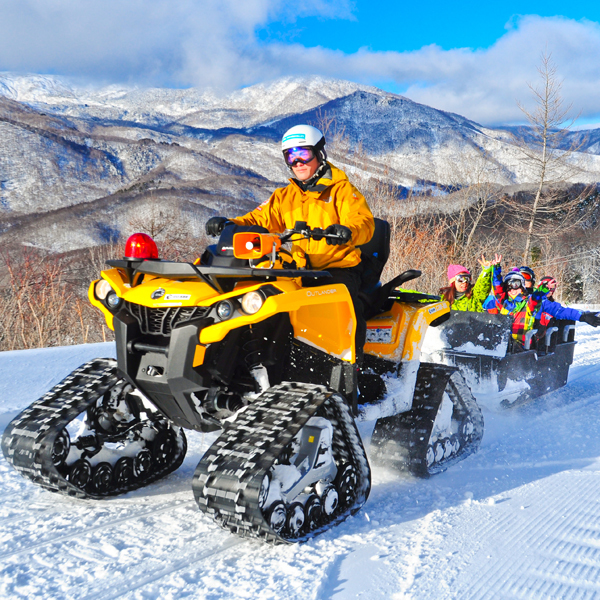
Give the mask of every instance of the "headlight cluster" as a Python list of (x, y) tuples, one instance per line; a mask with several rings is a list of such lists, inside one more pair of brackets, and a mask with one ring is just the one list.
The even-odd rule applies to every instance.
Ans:
[(100, 300), (104, 300), (110, 291), (112, 291), (112, 287), (110, 285), (107, 280), (101, 279), (95, 284), (95, 293), (96, 297)]
[(96, 297), (104, 303), (111, 312), (115, 312), (121, 305), (123, 301), (116, 293), (111, 286), (106, 280), (102, 279), (96, 283), (94, 290)]
[(227, 320), (234, 316), (237, 309), (241, 308), (241, 313), (248, 315), (252, 315), (258, 312), (264, 304), (265, 298), (264, 294), (259, 291), (251, 291), (236, 299), (226, 300), (221, 301), (216, 305), (215, 310), (217, 318), (221, 321)]
[(216, 311), (218, 318), (222, 321), (229, 319), (234, 313), (234, 308), (233, 303), (229, 300), (225, 300), (217, 303)]
[(248, 315), (252, 315), (258, 312), (264, 303), (264, 297), (262, 293), (258, 291), (252, 291), (245, 294), (242, 298), (241, 306), (243, 311)]

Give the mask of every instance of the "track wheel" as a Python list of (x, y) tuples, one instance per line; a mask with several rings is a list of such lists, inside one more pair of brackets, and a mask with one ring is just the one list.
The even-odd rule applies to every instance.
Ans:
[(444, 444), (440, 441), (436, 441), (433, 445), (433, 452), (435, 457), (434, 461), (436, 462), (440, 462), (444, 457), (445, 451)]
[(432, 467), (435, 462), (435, 454), (434, 450), (432, 446), (428, 446), (425, 459), (428, 470), (431, 466)]
[(113, 467), (107, 462), (100, 463), (94, 468), (92, 476), (92, 483), (96, 491), (101, 494), (107, 493), (112, 488), (113, 474)]
[(305, 517), (304, 506), (299, 502), (295, 502), (290, 505), (287, 511), (287, 515), (286, 528), (290, 535), (295, 536), (299, 535), (303, 528), (305, 521)]
[(468, 416), (462, 421), (460, 430), (461, 436), (463, 440), (468, 441), (474, 433), (474, 426), (471, 418), (472, 417)]
[(134, 480), (133, 461), (132, 457), (121, 457), (116, 463), (114, 467), (114, 480), (117, 487), (119, 488), (128, 486)]
[(286, 524), (287, 518), (287, 511), (284, 502), (280, 500), (273, 503), (267, 512), (266, 519), (271, 529), (277, 533), (281, 532)]
[(315, 494), (311, 494), (306, 501), (304, 506), (305, 520), (305, 527), (308, 532), (315, 529), (319, 526), (322, 519), (322, 507), (320, 498)]
[(64, 465), (70, 450), (70, 437), (66, 428), (63, 428), (58, 434), (54, 442), (52, 449), (51, 457), (53, 465), (58, 468)]
[(357, 476), (355, 468), (350, 464), (346, 464), (339, 469), (334, 484), (338, 492), (338, 499), (340, 507), (347, 507), (353, 500), (356, 494)]
[(153, 457), (158, 468), (163, 468), (170, 462), (171, 458), (176, 450), (176, 441), (174, 432), (170, 429), (158, 432), (153, 444)]
[(337, 509), (339, 505), (339, 494), (337, 489), (333, 484), (329, 484), (320, 492), (320, 496), (323, 514), (328, 517), (331, 517)]
[(262, 510), (265, 506), (268, 497), (270, 486), (270, 478), (267, 473), (263, 478), (259, 492), (258, 503), (259, 508)]
[(80, 459), (73, 464), (68, 475), (68, 480), (75, 486), (83, 490), (87, 485), (91, 478), (92, 472), (92, 468), (89, 462), (84, 459)]
[(152, 454), (150, 450), (146, 448), (140, 450), (134, 458), (133, 463), (133, 473), (135, 478), (140, 479), (144, 479), (148, 477), (150, 473), (152, 465)]

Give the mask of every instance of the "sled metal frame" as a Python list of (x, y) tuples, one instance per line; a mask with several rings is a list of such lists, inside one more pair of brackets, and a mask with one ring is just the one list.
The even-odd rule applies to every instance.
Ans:
[[(513, 343), (510, 332), (512, 320), (510, 316), (471, 312), (451, 311), (450, 319), (439, 327), (442, 345), (432, 353), (433, 360), (456, 366), (470, 383), (475, 396), (490, 391), (490, 382), (496, 382), (498, 393), (508, 393), (507, 387), (509, 383), (525, 382), (529, 388), (520, 392), (512, 401), (504, 400), (502, 405), (513, 406), (535, 398), (566, 385), (570, 366), (573, 361), (575, 342), (574, 321), (558, 321), (556, 326), (548, 329), (543, 339), (536, 340), (533, 330), (528, 337), (529, 349), (523, 350)], [(473, 347), (482, 349), (478, 353)], [(474, 347), (468, 345), (469, 340)]]

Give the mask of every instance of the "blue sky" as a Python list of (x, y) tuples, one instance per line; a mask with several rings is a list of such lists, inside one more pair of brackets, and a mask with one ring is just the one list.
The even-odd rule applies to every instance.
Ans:
[(0, 0), (0, 71), (47, 73), (77, 77), (100, 84), (114, 83), (230, 90), (286, 76), (318, 75), (375, 85), (443, 110), (459, 113), (483, 124), (497, 125), (523, 121), (516, 100), (530, 106), (528, 83), (536, 84), (541, 53), (550, 53), (563, 83), (563, 96), (581, 116), (580, 123), (600, 123), (600, 2), (497, 2), (493, 3), (381, 0), (305, 0), (295, 3), (284, 0), (59, 0)]
[(338, 18), (333, 18), (334, 13), (303, 17), (293, 20), (291, 16), (271, 22), (258, 30), (258, 37), (264, 41), (285, 41), (298, 43), (310, 47), (319, 45), (349, 53), (355, 52), (363, 46), (373, 51), (406, 51), (417, 50), (427, 45), (435, 44), (446, 50), (457, 48), (485, 48), (490, 46), (505, 33), (520, 16), (535, 15), (542, 17), (566, 17), (570, 19), (600, 21), (600, 2), (573, 2), (550, 0), (543, 2), (502, 2), (442, 1), (356, 0), (349, 5), (350, 15), (346, 8)]

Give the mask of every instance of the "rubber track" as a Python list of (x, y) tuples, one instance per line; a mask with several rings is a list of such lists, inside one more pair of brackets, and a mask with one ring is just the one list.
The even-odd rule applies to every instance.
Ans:
[[(349, 408), (343, 397), (325, 386), (285, 382), (269, 389), (247, 408), (239, 413), (236, 419), (209, 448), (195, 471), (192, 487), (200, 509), (210, 515), (223, 527), (242, 536), (258, 537), (275, 543), (304, 541), (332, 527), (360, 509), (366, 500), (370, 490), (370, 469), (360, 437)], [(262, 480), (284, 448), (316, 412), (320, 416), (329, 419), (333, 426), (333, 456), (337, 464), (350, 463), (354, 465), (357, 475), (357, 494), (352, 504), (321, 527), (299, 537), (287, 538), (274, 532), (266, 522), (258, 505), (258, 497)]]
[[(456, 368), (435, 364), (421, 363), (419, 369), (415, 386), (412, 409), (407, 412), (378, 420), (372, 438), (375, 455), (384, 462), (393, 462), (396, 468), (407, 470), (419, 477), (428, 477), (444, 470), (453, 464), (476, 452), (480, 445), (484, 426), (481, 410), (461, 375)], [(461, 439), (461, 447), (459, 452), (434, 464), (427, 468), (426, 455), (435, 420), (443, 398), (444, 391), (448, 392), (454, 404), (453, 420), (461, 420), (470, 415), (474, 430), (468, 440)], [(388, 441), (394, 441), (399, 448), (400, 457), (391, 457), (385, 446)]]
[(32, 404), (9, 423), (2, 437), (2, 450), (6, 459), (19, 473), (47, 490), (80, 498), (99, 498), (121, 494), (137, 489), (157, 480), (178, 468), (182, 463), (186, 450), (186, 441), (183, 432), (161, 417), (162, 421), (173, 429), (177, 435), (177, 452), (169, 464), (159, 471), (153, 472), (146, 478), (100, 495), (76, 487), (61, 474), (52, 463), (51, 454), (54, 442), (58, 433), (70, 422), (96, 403), (99, 398), (119, 381), (117, 374), (116, 361), (112, 359), (96, 359), (79, 367), (37, 401)]

